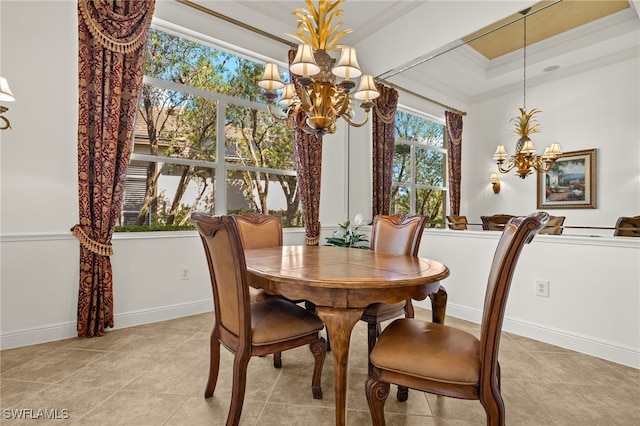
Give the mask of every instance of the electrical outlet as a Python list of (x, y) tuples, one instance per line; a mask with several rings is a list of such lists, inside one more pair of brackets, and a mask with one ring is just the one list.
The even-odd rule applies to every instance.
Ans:
[(190, 272), (188, 267), (182, 267), (180, 270), (180, 276), (181, 280), (189, 280), (190, 278)]
[(549, 287), (550, 283), (549, 281), (541, 280), (537, 280), (536, 283), (536, 295), (538, 296), (545, 297), (549, 297)]

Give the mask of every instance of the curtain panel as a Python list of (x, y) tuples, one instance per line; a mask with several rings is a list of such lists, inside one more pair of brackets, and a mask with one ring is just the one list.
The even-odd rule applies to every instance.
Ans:
[(138, 99), (142, 84), (146, 45), (156, 0), (78, 0), (79, 73), (78, 166), (79, 222), (71, 230), (80, 242), (80, 272), (77, 314), (77, 332), (80, 337), (103, 336), (106, 327), (114, 327), (113, 296), (113, 280), (110, 257), (113, 253), (111, 239), (116, 222), (120, 214), (127, 167), (130, 155)]
[[(297, 167), (298, 186), (300, 191), (300, 196), (302, 207), (302, 216), (305, 229), (305, 245), (312, 246), (319, 244), (321, 226), (319, 220), (322, 163), (322, 139), (304, 132), (299, 124), (306, 120), (305, 112), (299, 112), (295, 119), (294, 144)], [(296, 52), (295, 48), (288, 51), (289, 65), (294, 60)], [(290, 80), (295, 84), (296, 76), (290, 72)]]
[(460, 192), (461, 184), (461, 160), (462, 138), (463, 119), (462, 115), (447, 110), (445, 113), (446, 124), (446, 128), (448, 139), (448, 153), (449, 171), (448, 175), (449, 181), (449, 187), (450, 215), (460, 215), (460, 200), (461, 196)]
[(393, 161), (395, 142), (395, 117), (398, 101), (398, 92), (394, 89), (377, 83), (376, 86), (381, 95), (374, 100), (375, 105), (372, 117), (372, 142), (373, 146), (372, 171), (373, 176), (372, 203), (372, 216), (389, 214), (391, 201), (391, 190), (393, 175)]

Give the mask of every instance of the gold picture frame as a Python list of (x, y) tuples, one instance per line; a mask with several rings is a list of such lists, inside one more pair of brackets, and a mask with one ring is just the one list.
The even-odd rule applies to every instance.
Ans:
[(596, 177), (596, 149), (568, 152), (560, 154), (552, 168), (547, 172), (538, 172), (537, 191), (537, 209), (563, 209), (596, 208), (597, 204)]

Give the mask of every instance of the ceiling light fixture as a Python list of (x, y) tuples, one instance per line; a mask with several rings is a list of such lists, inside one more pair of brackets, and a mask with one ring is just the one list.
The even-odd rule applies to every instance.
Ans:
[[(339, 6), (344, 0), (319, 0), (317, 10), (311, 0), (305, 0), (309, 10), (298, 8), (293, 12), (298, 18), (296, 35), (289, 35), (300, 42), (295, 58), (290, 66), (291, 73), (295, 75), (294, 82), (285, 85), (280, 78), (277, 65), (273, 63), (266, 63), (264, 74), (258, 83), (260, 87), (264, 88), (270, 114), (278, 120), (286, 120), (288, 127), (292, 129), (301, 129), (320, 138), (325, 134), (335, 132), (337, 119), (342, 117), (350, 126), (361, 127), (368, 121), (369, 112), (374, 105), (373, 100), (379, 96), (372, 76), (367, 74), (363, 75), (356, 58), (355, 48), (337, 44), (338, 40), (354, 30), (337, 30), (343, 22), (337, 22), (332, 28), (332, 20), (337, 17), (344, 18)], [(356, 123), (353, 108), (354, 98), (363, 102), (359, 106), (365, 110), (365, 116), (362, 122)], [(279, 102), (284, 108), (285, 117), (273, 112), (273, 105), (278, 95), (275, 91), (283, 88)], [(295, 118), (301, 110), (305, 113), (306, 119), (296, 122)], [(340, 50), (341, 54), (338, 62), (328, 54)], [(351, 91), (356, 85), (354, 79), (360, 77), (359, 87), (352, 95)], [(337, 77), (341, 79), (338, 83)]]
[(502, 173), (507, 173), (517, 167), (516, 174), (523, 179), (535, 170), (539, 172), (546, 172), (551, 169), (561, 151), (559, 143), (555, 142), (550, 146), (545, 148), (543, 155), (536, 155), (536, 148), (528, 135), (540, 132), (540, 127), (534, 117), (540, 110), (534, 108), (529, 111), (526, 110), (526, 25), (526, 15), (531, 8), (519, 12), (524, 16), (523, 21), (524, 30), (523, 53), (523, 108), (519, 108), (520, 115), (511, 119), (511, 122), (515, 123), (516, 132), (520, 137), (516, 144), (515, 154), (507, 158), (507, 154), (503, 145), (498, 145), (492, 159), (497, 160), (498, 170)]
[[(0, 101), (9, 102), (15, 101), (15, 98), (9, 87), (7, 80), (3, 77), (0, 76)], [(0, 120), (5, 123), (3, 124), (0, 123), (0, 130), (11, 128), (9, 120), (2, 114), (8, 111), (8, 108), (0, 105)]]

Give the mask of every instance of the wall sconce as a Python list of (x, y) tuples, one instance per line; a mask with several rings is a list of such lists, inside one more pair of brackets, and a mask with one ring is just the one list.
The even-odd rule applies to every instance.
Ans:
[(498, 194), (500, 191), (500, 181), (498, 177), (497, 173), (491, 173), (490, 178), (492, 186), (492, 188), (495, 194)]
[[(11, 102), (16, 100), (10, 89), (7, 80), (3, 77), (0, 76), (0, 101), (7, 102)], [(11, 127), (8, 119), (2, 115), (9, 109), (0, 105), (0, 130), (7, 129)]]

